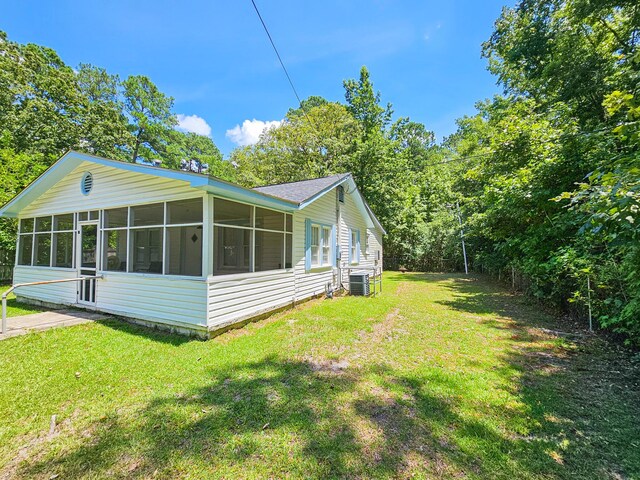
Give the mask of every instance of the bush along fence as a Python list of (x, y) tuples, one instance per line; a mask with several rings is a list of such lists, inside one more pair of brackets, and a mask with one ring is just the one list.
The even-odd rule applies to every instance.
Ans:
[[(515, 293), (523, 293), (545, 306), (562, 312), (582, 324), (589, 330), (600, 327), (606, 327), (596, 314), (602, 315), (607, 310), (604, 304), (606, 297), (606, 292), (602, 292), (595, 273), (583, 271), (566, 273), (562, 282), (555, 282), (554, 285), (562, 284), (564, 288), (562, 292), (549, 292), (550, 284), (546, 279), (533, 277), (524, 272), (520, 266), (507, 264), (498, 265), (494, 262), (470, 261), (469, 271), (478, 274), (489, 276)], [(432, 258), (414, 259), (409, 256), (384, 256), (384, 268), (388, 271), (397, 271), (404, 267), (407, 271), (428, 272), (464, 272), (464, 267), (459, 258), (448, 259), (444, 258), (436, 259)]]
[(14, 251), (6, 249), (0, 249), (0, 283), (11, 283), (13, 275), (13, 271), (15, 255)]
[(383, 261), (384, 269), (390, 271), (399, 271), (402, 266), (409, 271), (420, 272), (455, 272), (464, 271), (464, 267), (460, 259), (456, 258), (451, 259), (447, 258), (437, 258), (423, 257), (419, 259), (415, 259), (410, 256), (384, 256)]

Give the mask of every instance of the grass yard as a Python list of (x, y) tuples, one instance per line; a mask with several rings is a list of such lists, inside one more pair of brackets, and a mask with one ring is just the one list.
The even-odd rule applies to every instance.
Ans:
[[(14, 293), (11, 293), (7, 298), (7, 317), (17, 316), (22, 315), (43, 311), (43, 309), (35, 306), (28, 305), (23, 303), (19, 303), (16, 301)], [(8, 284), (0, 284), (0, 295), (12, 287)]]
[[(640, 363), (638, 355), (558, 323), (538, 308), (482, 278), (447, 275), (391, 274), (387, 274), (384, 294), (376, 299), (348, 298), (318, 300), (203, 343), (115, 322), (82, 325), (0, 341), (0, 478), (433, 478), (640, 478)], [(55, 431), (49, 434), (50, 418), (57, 415)], [(561, 336), (546, 329), (562, 329)]]

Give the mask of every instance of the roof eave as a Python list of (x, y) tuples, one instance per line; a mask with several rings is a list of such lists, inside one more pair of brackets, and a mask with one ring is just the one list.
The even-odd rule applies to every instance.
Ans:
[(247, 201), (259, 206), (274, 208), (290, 212), (298, 210), (299, 206), (296, 202), (290, 201), (259, 192), (226, 182), (213, 179), (206, 185), (196, 187), (212, 194), (233, 200)]
[(36, 179), (12, 199), (0, 208), (0, 217), (17, 218), (23, 209), (38, 198), (42, 193), (50, 188), (76, 168), (84, 161), (134, 172), (186, 182), (193, 188), (202, 190), (232, 199), (248, 201), (258, 205), (288, 211), (294, 211), (298, 209), (298, 203), (282, 199), (205, 175), (125, 162), (108, 159), (74, 151), (68, 151)]

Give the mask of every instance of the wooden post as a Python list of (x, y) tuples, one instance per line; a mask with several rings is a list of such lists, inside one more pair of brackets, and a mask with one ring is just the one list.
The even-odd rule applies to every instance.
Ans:
[(52, 415), (50, 422), (50, 426), (49, 435), (53, 435), (55, 431), (56, 425), (56, 414)]
[(593, 332), (592, 323), (592, 310), (591, 299), (590, 282), (590, 278), (591, 277), (587, 276), (588, 299), (588, 308), (589, 328), (589, 332)]
[(464, 237), (464, 231), (462, 219), (460, 211), (459, 203), (460, 202), (456, 201), (457, 214), (460, 226), (460, 232), (462, 248), (464, 263), (465, 270), (465, 274), (468, 274), (468, 266), (467, 262), (466, 249)]

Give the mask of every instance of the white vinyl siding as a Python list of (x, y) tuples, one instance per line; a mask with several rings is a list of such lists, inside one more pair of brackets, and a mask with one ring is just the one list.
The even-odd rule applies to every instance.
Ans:
[(276, 271), (258, 272), (251, 274), (228, 275), (209, 277), (208, 282), (208, 309), (209, 327), (215, 327), (243, 320), (277, 308), (292, 305), (295, 299), (294, 273), (292, 271), (280, 270)]
[[(95, 210), (189, 198), (196, 196), (204, 197), (204, 193), (194, 189), (185, 181), (175, 180), (129, 171), (123, 169), (84, 162), (80, 166), (49, 189), (45, 191), (33, 202), (20, 212), (20, 218), (27, 217), (91, 210)], [(93, 178), (93, 188), (89, 195), (83, 195), (80, 189), (80, 182), (83, 175), (86, 171), (91, 171)]]
[(96, 309), (109, 313), (178, 326), (200, 326), (204, 328), (207, 324), (207, 285), (205, 281), (196, 278), (192, 279), (180, 277), (141, 274), (133, 275), (122, 272), (107, 272), (103, 280), (98, 280), (96, 291)]
[[(213, 276), (215, 237), (213, 212), (214, 198), (180, 180), (175, 180), (84, 162), (79, 166), (20, 212), (20, 218), (79, 212), (98, 211), (116, 208), (126, 208), (129, 217), (129, 208), (137, 205), (169, 202), (204, 197), (202, 240), (203, 271), (199, 277), (145, 273), (132, 274), (125, 271), (98, 271), (105, 277), (97, 281), (95, 308), (100, 311), (172, 326), (202, 331), (246, 319), (324, 293), (327, 287), (339, 287), (340, 281), (335, 263), (337, 244), (341, 247), (340, 267), (346, 276), (349, 229), (359, 230), (361, 236), (366, 235), (369, 248), (360, 252), (360, 267), (373, 266), (381, 247), (382, 233), (369, 225), (355, 204), (352, 193), (345, 192), (344, 203), (339, 204), (340, 214), (336, 213), (337, 195), (332, 190), (291, 216), (285, 215), (285, 229), (271, 227), (276, 214), (264, 216), (260, 227), (224, 225), (250, 231), (249, 239), (241, 241), (241, 250), (252, 269), (282, 267), (284, 256), (284, 268), (264, 271)], [(123, 238), (114, 237), (110, 247), (115, 258), (111, 263), (114, 270), (133, 269), (132, 235), (135, 229), (163, 228), (162, 262), (165, 273), (174, 273), (172, 265), (182, 265), (187, 259), (179, 257), (169, 244), (190, 245), (200, 223), (174, 224), (165, 214), (162, 224), (132, 226), (114, 225), (109, 232), (122, 232)], [(20, 289), (17, 294), (26, 298), (65, 305), (74, 305), (77, 301), (77, 283), (66, 283)], [(76, 277), (77, 270), (54, 267), (16, 266), (15, 282), (28, 282)], [(306, 222), (309, 218), (317, 227), (317, 262), (322, 268), (306, 269)], [(92, 172), (93, 186), (89, 195), (82, 195), (80, 184), (83, 173)], [(270, 234), (283, 235), (284, 242), (269, 242)], [(32, 240), (25, 254), (31, 260), (35, 253)], [(258, 256), (262, 256), (261, 267), (254, 266)], [(258, 231), (267, 232), (259, 238), (255, 238)], [(108, 255), (103, 261), (103, 267), (107, 269)]]
[[(23, 298), (61, 305), (75, 305), (77, 298), (77, 286), (76, 282), (59, 283), (16, 288), (15, 293), (18, 298)], [(75, 270), (61, 268), (18, 266), (14, 269), (13, 284), (35, 282), (52, 280), (71, 279), (76, 278), (77, 275)]]
[(295, 273), (295, 296), (297, 301), (324, 293), (327, 285), (337, 286), (337, 276), (334, 276), (334, 269), (330, 267), (308, 271), (306, 267), (306, 251), (305, 228), (307, 219), (313, 219), (312, 223), (329, 226), (336, 223), (336, 196), (335, 192), (329, 192), (293, 216), (294, 225), (293, 256), (293, 261)]
[[(345, 194), (345, 203), (341, 205), (340, 245), (343, 250), (342, 259), (343, 270), (342, 271), (342, 280), (345, 286), (348, 281), (348, 268), (359, 268), (363, 271), (377, 267), (382, 267), (382, 232), (376, 228), (372, 228), (366, 221), (353, 198), (357, 193)], [(348, 248), (351, 241), (351, 232), (360, 230), (360, 250), (359, 263), (353, 266), (349, 264), (349, 258), (350, 252)], [(368, 241), (368, 249), (364, 248), (365, 241)], [(366, 236), (366, 240), (362, 237)], [(379, 254), (380, 259), (377, 260)]]

